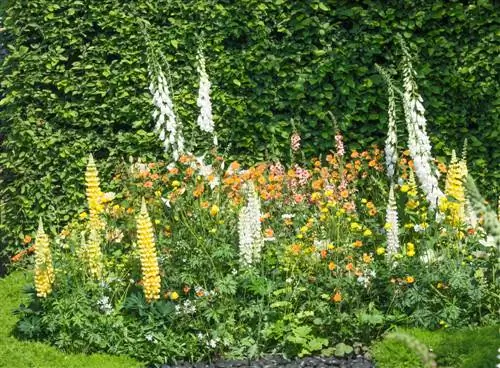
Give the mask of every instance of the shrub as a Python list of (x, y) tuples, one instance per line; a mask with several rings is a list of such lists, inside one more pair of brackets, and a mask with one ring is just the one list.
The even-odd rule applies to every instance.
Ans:
[[(2, 193), (1, 248), (15, 249), (25, 234), (34, 234), (38, 213), (44, 212), (52, 231), (82, 209), (82, 186), (79, 175), (84, 166), (83, 158), (91, 151), (100, 162), (106, 176), (122, 157), (161, 158), (161, 149), (152, 130), (150, 101), (147, 92), (147, 68), (144, 30), (148, 33), (152, 46), (161, 50), (170, 64), (175, 101), (182, 101), (178, 111), (188, 131), (194, 126), (196, 49), (204, 44), (208, 71), (214, 84), (215, 118), (222, 148), (231, 142), (230, 155), (247, 163), (287, 156), (291, 117), (295, 120), (303, 139), (304, 152), (309, 158), (329, 149), (333, 136), (326, 111), (332, 110), (339, 119), (350, 147), (365, 147), (382, 140), (381, 127), (385, 126), (384, 86), (373, 66), (375, 62), (390, 67), (395, 66), (398, 54), (386, 51), (392, 48), (394, 34), (400, 32), (421, 55), (418, 71), (429, 119), (434, 122), (431, 137), (441, 159), (467, 135), (470, 145), (470, 160), (480, 183), (493, 193), (498, 190), (499, 173), (495, 165), (500, 157), (495, 145), (499, 138), (498, 87), (494, 7), (492, 0), (466, 5), (461, 2), (390, 1), (350, 2), (301, 2), (267, 1), (223, 2), (150, 0), (118, 1), (31, 0), (11, 2), (4, 20), (6, 31), (0, 34), (9, 51), (0, 71), (2, 89), (0, 134), (4, 138), (0, 155)], [(207, 146), (199, 140), (202, 150)]]

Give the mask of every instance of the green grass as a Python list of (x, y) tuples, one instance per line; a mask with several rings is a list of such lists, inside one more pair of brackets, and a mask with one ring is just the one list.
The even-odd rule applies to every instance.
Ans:
[(121, 357), (98, 354), (91, 355), (77, 354), (66, 354), (49, 345), (37, 342), (21, 341), (13, 337), (11, 333), (16, 322), (16, 317), (12, 312), (23, 301), (23, 294), (22, 290), (25, 285), (31, 281), (31, 274), (24, 274), (21, 272), (17, 271), (0, 280), (0, 368), (102, 368), (131, 368), (144, 366), (137, 361), (127, 357)]
[[(494, 368), (499, 361), (496, 357), (497, 351), (500, 347), (499, 327), (491, 326), (471, 329), (428, 331), (416, 329), (397, 330), (412, 336), (432, 350), (436, 356), (435, 360), (440, 368)], [(375, 344), (372, 348), (372, 355), (378, 368), (418, 368), (423, 366), (415, 353), (401, 343), (392, 339), (386, 339)]]

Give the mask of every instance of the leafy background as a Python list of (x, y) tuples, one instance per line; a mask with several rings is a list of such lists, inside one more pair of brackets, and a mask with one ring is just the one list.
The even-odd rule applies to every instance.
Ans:
[(212, 96), (219, 140), (230, 156), (248, 163), (266, 159), (287, 158), (292, 118), (302, 135), (304, 152), (308, 156), (328, 151), (332, 146), (334, 130), (326, 111), (335, 113), (349, 148), (362, 148), (372, 143), (382, 144), (386, 128), (386, 89), (374, 66), (375, 62), (396, 71), (400, 54), (394, 35), (402, 34), (418, 58), (415, 62), (436, 156), (447, 159), (453, 149), (460, 149), (466, 136), (469, 142), (469, 167), (490, 199), (497, 198), (500, 180), (498, 144), (500, 140), (498, 57), (500, 49), (498, 6), (492, 1), (329, 1), (288, 2), (284, 0), (250, 0), (238, 2), (227, 0), (131, 0), (127, 1), (109, 0), (19, 0), (5, 3), (4, 25), (6, 30), (0, 33), (1, 42), (9, 50), (0, 68), (1, 119), (0, 184), (1, 199), (0, 248), (9, 253), (19, 245), (24, 234), (32, 232), (40, 214), (54, 230), (84, 206), (83, 176), (86, 156), (91, 152), (95, 155), (103, 178), (107, 178), (117, 162), (130, 157), (159, 158), (162, 154), (161, 146), (153, 133), (147, 71), (146, 39), (168, 59), (177, 112), (184, 124), (189, 143), (196, 152), (205, 151), (210, 141), (195, 131), (197, 87), (196, 50), (202, 43), (207, 60), (207, 69), (213, 85)]

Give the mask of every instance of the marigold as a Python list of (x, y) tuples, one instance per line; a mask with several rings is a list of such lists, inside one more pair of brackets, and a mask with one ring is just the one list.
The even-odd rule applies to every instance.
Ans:
[(342, 296), (340, 292), (338, 291), (331, 297), (332, 301), (337, 303), (342, 301)]
[(330, 263), (329, 261), (328, 267), (330, 271), (333, 271), (336, 267), (335, 263), (332, 261)]

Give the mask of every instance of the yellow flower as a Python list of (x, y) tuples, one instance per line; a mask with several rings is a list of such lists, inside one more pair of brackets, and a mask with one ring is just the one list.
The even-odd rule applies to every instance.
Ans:
[(406, 278), (406, 282), (409, 284), (411, 284), (415, 282), (415, 280), (413, 276), (407, 276)]
[(400, 191), (404, 193), (408, 192), (410, 190), (410, 186), (408, 184), (404, 184), (400, 187)]
[(100, 279), (102, 275), (102, 253), (100, 245), (100, 239), (96, 229), (91, 229), (90, 232), (89, 238), (87, 243), (85, 243), (85, 239), (82, 234), (83, 255), (88, 266), (90, 275), (95, 279)]
[(390, 223), (385, 223), (384, 228), (386, 230), (391, 230), (392, 228), (392, 224)]
[(156, 251), (152, 224), (149, 216), (144, 198), (142, 198), (141, 210), (136, 220), (137, 228), (137, 236), (142, 275), (142, 285), (143, 283), (145, 297), (148, 302), (159, 299), (160, 297), (161, 280), (160, 278), (158, 261)]
[(54, 273), (48, 236), (44, 232), (42, 220), (40, 220), (35, 242), (35, 276), (34, 274), (36, 292), (38, 297), (45, 297), (52, 292), (52, 287), (54, 280)]
[(90, 153), (85, 174), (86, 194), (88, 202), (90, 219), (89, 224), (91, 229), (100, 230), (104, 228), (104, 222), (100, 219), (99, 215), (103, 210), (102, 202), (103, 194), (100, 189), (99, 184), (98, 172), (92, 155)]
[(179, 298), (179, 294), (175, 291), (171, 293), (170, 294), (170, 299), (175, 301), (176, 300)]
[(381, 255), (385, 253), (385, 248), (381, 247), (378, 247), (376, 250), (377, 255)]
[(359, 223), (353, 222), (350, 225), (351, 232), (352, 231), (359, 231), (363, 228), (362, 227)]
[(172, 180), (172, 186), (174, 187), (178, 187), (182, 184), (177, 180), (174, 180), (173, 182)]
[(366, 229), (363, 233), (363, 235), (367, 237), (372, 236), (373, 233), (372, 232), (370, 229)]
[(87, 218), (88, 216), (87, 212), (83, 212), (79, 214), (79, 218), (82, 219), (82, 220)]
[(210, 211), (209, 211), (211, 216), (213, 217), (217, 216), (217, 213), (218, 215), (220, 209), (219, 208), (217, 205), (213, 204), (210, 209)]

